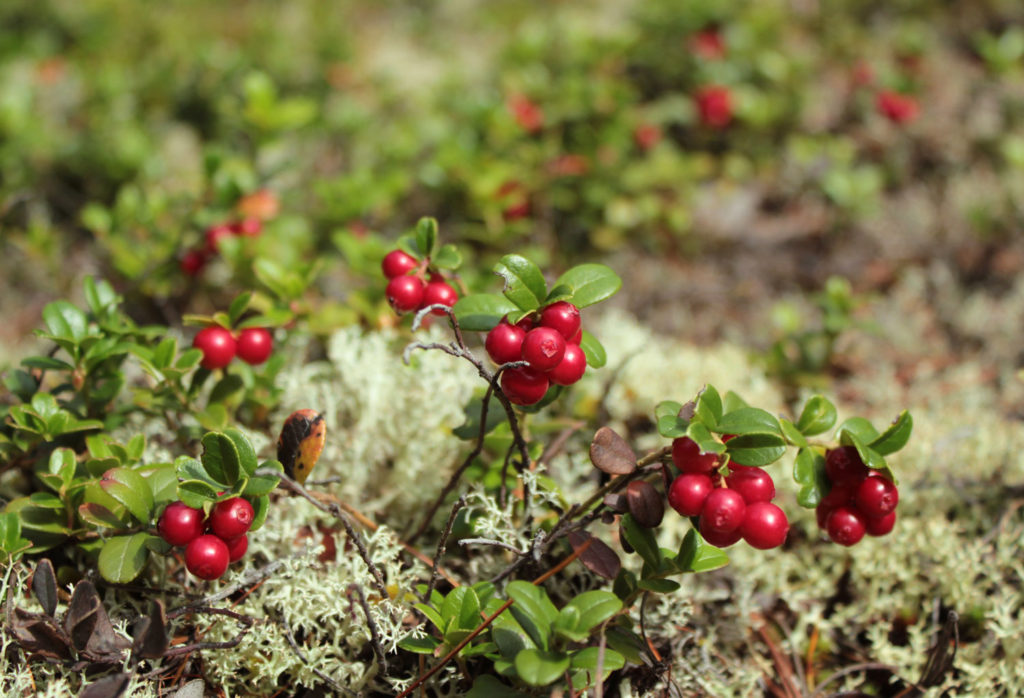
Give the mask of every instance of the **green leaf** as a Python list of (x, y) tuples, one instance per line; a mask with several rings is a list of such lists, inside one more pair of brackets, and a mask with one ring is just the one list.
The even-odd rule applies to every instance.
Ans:
[(720, 420), (714, 430), (720, 433), (741, 435), (752, 433), (773, 433), (781, 436), (782, 432), (777, 418), (763, 409), (751, 407), (744, 407), (725, 414)]
[(228, 403), (234, 395), (244, 390), (244, 382), (241, 376), (233, 373), (224, 375), (216, 384), (212, 389), (209, 398), (209, 403)]
[(468, 586), (459, 586), (448, 593), (440, 610), (442, 616), (449, 624), (453, 619), (455, 627), (461, 630), (474, 630), (480, 622), (480, 601), (474, 590)]
[(815, 508), (829, 490), (829, 483), (825, 467), (825, 459), (823, 455), (813, 449), (805, 447), (799, 450), (794, 463), (793, 478), (800, 487), (797, 496), (798, 505), (805, 508)]
[(656, 568), (660, 565), (661, 557), (661, 552), (656, 539), (652, 530), (639, 525), (630, 513), (623, 515), (620, 521), (621, 533), (628, 543), (650, 567)]
[(102, 505), (97, 503), (88, 502), (80, 505), (78, 509), (79, 516), (86, 522), (92, 525), (105, 528), (120, 529), (126, 528), (126, 524), (112, 512)]
[(804, 447), (808, 446), (807, 440), (804, 436), (793, 423), (783, 418), (779, 420), (783, 435), (788, 443), (800, 447)]
[(432, 263), (439, 268), (447, 270), (457, 270), (461, 265), (463, 260), (461, 254), (455, 245), (451, 244), (444, 244), (431, 259)]
[(186, 480), (178, 483), (177, 491), (179, 499), (188, 506), (197, 509), (203, 508), (204, 504), (215, 502), (218, 496), (218, 488), (202, 480)]
[[(843, 434), (849, 434), (855, 436), (858, 440), (864, 444), (869, 444), (879, 437), (879, 433), (868, 420), (862, 417), (853, 417), (844, 421), (838, 428), (838, 437), (842, 442)], [(852, 442), (843, 444), (852, 446)]]
[(580, 347), (584, 352), (587, 364), (591, 368), (600, 368), (606, 365), (607, 361), (607, 357), (606, 352), (602, 344), (592, 334), (584, 329), (581, 334)]
[(736, 393), (730, 390), (725, 394), (723, 401), (723, 410), (727, 413), (735, 411), (743, 407), (748, 407), (749, 405)]
[(67, 301), (59, 300), (47, 304), (43, 310), (42, 315), (48, 331), (54, 336), (79, 342), (87, 335), (88, 321), (84, 312)]
[(494, 675), (485, 674), (476, 678), (470, 690), (466, 695), (466, 698), (529, 698), (529, 694), (522, 693), (500, 682)]
[(247, 291), (238, 295), (232, 302), (228, 311), (228, 315), (231, 326), (235, 326), (248, 307), (252, 297), (252, 292)]
[(575, 609), (578, 618), (575, 628), (589, 634), (595, 627), (613, 617), (622, 607), (622, 601), (612, 593), (604, 590), (594, 590), (581, 593), (572, 599), (562, 610)]
[(645, 590), (665, 594), (672, 593), (678, 590), (681, 586), (677, 581), (658, 577), (644, 577), (638, 583), (638, 588)]
[(55, 370), (68, 371), (73, 370), (74, 366), (64, 361), (52, 357), (40, 356), (35, 356), (24, 359), (19, 363), (24, 367), (45, 370)]
[(895, 484), (899, 484), (893, 472), (882, 455), (869, 446), (855, 433), (851, 431), (840, 431), (840, 443), (844, 446), (854, 446), (863, 463), (873, 470), (877, 470), (883, 473)]
[(106, 540), (99, 554), (98, 563), (99, 572), (104, 579), (110, 582), (123, 584), (133, 581), (141, 572), (149, 558), (149, 551), (146, 545), (148, 539), (154, 537), (147, 533), (138, 533), (128, 536), (119, 536)]
[(548, 652), (535, 649), (526, 649), (517, 654), (514, 661), (515, 668), (519, 678), (529, 685), (538, 686), (545, 686), (559, 679), (570, 666), (570, 658), (562, 653)]
[(785, 454), (787, 446), (785, 439), (777, 433), (746, 433), (729, 440), (725, 445), (728, 454), (731, 460), (741, 465), (756, 466), (764, 466), (774, 462)]
[(147, 523), (151, 520), (154, 504), (153, 494), (148, 482), (138, 472), (127, 467), (117, 467), (107, 471), (99, 483), (104, 492), (121, 504), (141, 523)]
[(439, 640), (430, 636), (414, 637), (410, 635), (399, 641), (398, 646), (408, 651), (419, 654), (433, 654), (434, 650), (441, 644)]
[(896, 452), (905, 446), (909, 439), (913, 428), (913, 421), (909, 412), (905, 409), (882, 434), (867, 445), (872, 449), (883, 456)]
[(268, 496), (264, 495), (255, 498), (251, 503), (254, 509), (254, 517), (253, 522), (250, 526), (250, 531), (256, 531), (263, 526), (269, 513), (269, 507), (270, 501)]
[(21, 522), (16, 512), (9, 512), (0, 514), (0, 550), (8, 557), (12, 557), (30, 548), (31, 542), (21, 536)]
[(428, 604), (421, 603), (417, 603), (413, 606), (422, 612), (426, 618), (440, 631), (443, 631), (447, 623), (447, 622), (438, 611)]
[(542, 272), (535, 264), (524, 257), (514, 254), (510, 254), (503, 257), (494, 267), (494, 272), (503, 278), (505, 285), (502, 293), (521, 310), (533, 310), (538, 308), (546, 296), (547, 288)]
[(462, 329), (470, 331), (488, 331), (498, 324), (504, 316), (518, 309), (516, 305), (502, 294), (472, 294), (459, 299), (453, 307), (453, 311)]
[(562, 608), (558, 616), (552, 626), (553, 631), (558, 635), (572, 642), (583, 642), (589, 635), (589, 631), (578, 628), (580, 612), (578, 608), (567, 606)]
[(708, 384), (700, 391), (695, 400), (694, 418), (702, 422), (710, 429), (715, 429), (715, 425), (722, 419), (723, 411), (722, 401), (718, 392), (712, 385)]
[(223, 432), (234, 444), (238, 454), (241, 471), (250, 477), (254, 473), (258, 466), (258, 462), (256, 454), (250, 442), (241, 431), (235, 428), (228, 428)]
[[(250, 478), (243, 489), (242, 494), (247, 497), (258, 497), (268, 494), (276, 488), (280, 481), (279, 477), (259, 475)], [(269, 460), (260, 464), (258, 469), (267, 468), (272, 468), (283, 473), (283, 466), (278, 460)]]
[[(586, 647), (573, 654), (571, 658), (571, 668), (589, 673), (592, 681), (598, 680), (597, 674), (600, 652), (600, 647)], [(622, 668), (625, 664), (625, 659), (621, 653), (606, 647), (601, 663), (601, 667), (606, 677), (608, 673)]]
[(229, 486), (233, 485), (239, 478), (241, 474), (241, 465), (239, 452), (233, 440), (224, 433), (220, 432), (209, 432), (202, 438), (203, 451), (201, 458), (203, 466), (207, 474), (216, 482)]
[(686, 431), (689, 424), (687, 420), (679, 416), (683, 408), (682, 404), (676, 401), (669, 400), (659, 403), (655, 409), (655, 414), (657, 426), (659, 434), (667, 438), (678, 438), (686, 435)]
[(546, 306), (559, 301), (568, 300), (572, 298), (573, 290), (570, 286), (563, 284), (555, 284), (549, 291), (544, 301), (544, 305)]
[(579, 308), (586, 307), (607, 299), (619, 291), (622, 285), (622, 280), (613, 270), (602, 264), (584, 264), (570, 268), (556, 280), (555, 286), (567, 286), (573, 289), (570, 301)]
[(548, 649), (552, 624), (558, 616), (558, 609), (553, 605), (544, 589), (522, 580), (515, 580), (509, 584), (506, 591), (511, 599), (515, 601), (511, 608), (511, 612), (539, 648)]
[(110, 284), (104, 280), (96, 281), (90, 276), (86, 276), (84, 283), (84, 293), (89, 309), (96, 315), (101, 315), (103, 311), (113, 304), (117, 302), (117, 296)]
[(685, 435), (697, 443), (701, 453), (710, 453), (721, 454), (726, 452), (726, 445), (714, 438), (707, 426), (698, 421), (691, 421), (687, 427)]
[(827, 399), (820, 395), (814, 395), (809, 398), (805, 404), (796, 425), (797, 429), (806, 436), (812, 436), (823, 433), (833, 427), (837, 418), (837, 412), (835, 406)]
[(682, 571), (698, 573), (713, 570), (727, 565), (729, 561), (728, 554), (724, 551), (708, 543), (698, 534), (697, 530), (691, 528), (685, 536), (675, 560), (676, 567)]
[(435, 218), (427, 217), (423, 217), (417, 222), (415, 234), (415, 241), (420, 257), (424, 258), (432, 256), (437, 243), (438, 229), (438, 224)]

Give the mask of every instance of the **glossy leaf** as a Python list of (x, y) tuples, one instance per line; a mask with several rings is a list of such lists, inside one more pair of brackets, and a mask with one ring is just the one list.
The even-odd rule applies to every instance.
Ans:
[(55, 337), (65, 338), (77, 342), (82, 340), (87, 335), (88, 323), (87, 317), (84, 312), (67, 301), (59, 300), (47, 304), (42, 311), (43, 319), (49, 333)]
[(415, 233), (415, 244), (421, 258), (429, 257), (433, 254), (437, 243), (438, 231), (438, 224), (435, 218), (429, 217), (423, 217), (417, 223)]
[(584, 353), (588, 367), (597, 369), (606, 365), (607, 361), (607, 355), (604, 346), (598, 341), (596, 337), (584, 329), (581, 334), (580, 347)]
[(466, 698), (529, 698), (529, 694), (523, 693), (512, 688), (502, 683), (493, 675), (485, 674), (476, 678), (470, 690), (466, 695)]
[(470, 331), (488, 331), (498, 324), (504, 316), (519, 309), (512, 301), (500, 294), (481, 293), (469, 295), (459, 299), (453, 307), (453, 311), (462, 329)]
[(715, 388), (711, 385), (705, 385), (695, 400), (694, 418), (699, 420), (705, 424), (710, 429), (714, 429), (723, 416), (723, 405), (719, 394)]
[(511, 612), (539, 648), (547, 650), (551, 629), (551, 625), (558, 616), (558, 609), (553, 605), (544, 589), (540, 587), (521, 580), (515, 580), (508, 585), (507, 593), (515, 602), (511, 608)]
[(801, 447), (808, 447), (808, 442), (806, 438), (790, 420), (784, 418), (779, 420), (783, 436), (789, 444)]
[(698, 573), (708, 571), (722, 567), (728, 564), (729, 558), (726, 552), (706, 542), (699, 534), (696, 529), (691, 528), (685, 536), (676, 557), (674, 564), (681, 571)]
[(682, 586), (674, 580), (657, 577), (646, 577), (640, 579), (638, 583), (638, 588), (648, 591), (664, 594), (672, 593), (678, 590)]
[(399, 641), (398, 646), (404, 650), (419, 654), (425, 654), (429, 655), (433, 653), (441, 643), (436, 638), (429, 636), (414, 637), (410, 635)]
[(452, 244), (444, 244), (432, 257), (432, 263), (439, 268), (447, 270), (454, 270), (461, 266), (462, 262), (462, 256), (457, 247)]
[(132, 535), (118, 536), (107, 540), (100, 552), (97, 565), (100, 573), (106, 581), (116, 583), (127, 583), (135, 579), (142, 570), (148, 560), (149, 552), (145, 542), (152, 536), (147, 533), (137, 533)]
[[(844, 434), (849, 434), (855, 436), (858, 440), (864, 444), (869, 444), (879, 437), (879, 434), (872, 424), (866, 419), (861, 417), (853, 417), (844, 421), (838, 428), (838, 437), (841, 441)], [(852, 446), (852, 442), (843, 444)]]
[(578, 595), (571, 600), (562, 610), (573, 609), (577, 612), (576, 629), (589, 633), (600, 624), (613, 617), (623, 607), (620, 599), (610, 592), (603, 590), (591, 590)]
[(566, 286), (572, 289), (570, 301), (579, 308), (586, 307), (607, 299), (619, 291), (622, 285), (622, 280), (612, 269), (602, 264), (582, 264), (569, 269), (556, 280), (555, 286)]
[(597, 575), (606, 579), (614, 579), (618, 574), (621, 567), (621, 562), (618, 555), (610, 546), (586, 531), (573, 531), (568, 534), (568, 539), (574, 551), (580, 549), (588, 540), (592, 541), (580, 555), (579, 559), (586, 569)]
[(820, 395), (814, 395), (807, 400), (796, 423), (796, 428), (806, 436), (812, 436), (826, 432), (834, 426), (837, 418), (837, 412), (835, 406), (827, 399)]
[(516, 671), (520, 679), (529, 685), (538, 686), (545, 686), (559, 679), (570, 666), (570, 658), (565, 654), (532, 649), (526, 649), (517, 654), (514, 661)]
[(895, 452), (904, 447), (910, 438), (913, 427), (913, 421), (909, 412), (904, 410), (882, 434), (868, 444), (876, 452), (884, 456)]
[(239, 294), (232, 302), (229, 307), (228, 314), (230, 325), (233, 326), (237, 324), (241, 317), (248, 307), (252, 297), (252, 293), (247, 291)]
[(201, 461), (206, 472), (214, 481), (229, 486), (234, 484), (238, 479), (242, 471), (240, 455), (234, 441), (224, 433), (218, 432), (209, 432), (202, 439), (203, 450)]
[(869, 446), (855, 433), (851, 431), (841, 431), (840, 441), (841, 445), (855, 447), (863, 463), (873, 470), (877, 470), (882, 473), (895, 484), (898, 484), (898, 480), (882, 455)]
[(495, 273), (502, 277), (505, 283), (502, 293), (521, 310), (533, 310), (539, 308), (547, 294), (547, 287), (542, 272), (535, 264), (524, 257), (514, 254), (503, 256), (494, 268)]
[(800, 487), (797, 496), (798, 505), (805, 508), (815, 508), (829, 490), (829, 483), (825, 468), (825, 459), (822, 454), (810, 448), (801, 448), (798, 452), (794, 463), (793, 478)]
[[(655, 409), (656, 424), (659, 434), (667, 438), (676, 438), (685, 436), (690, 421), (680, 414), (685, 406), (676, 401), (669, 400), (658, 403)], [(695, 407), (695, 403), (688, 404)]]
[(787, 446), (785, 439), (777, 433), (746, 433), (729, 440), (724, 446), (732, 461), (742, 465), (755, 466), (764, 466), (774, 462), (785, 454)]
[(593, 682), (598, 680), (597, 674), (599, 662), (604, 675), (622, 668), (625, 664), (624, 656), (613, 649), (606, 647), (601, 658), (600, 647), (586, 647), (573, 654), (571, 658), (571, 668), (589, 673)]
[(624, 514), (620, 521), (620, 530), (627, 543), (636, 551), (645, 562), (653, 567), (657, 568), (660, 564), (661, 554), (657, 541), (652, 530), (642, 526), (629, 514)]
[(721, 454), (726, 452), (726, 445), (714, 437), (706, 425), (698, 421), (691, 421), (687, 427), (685, 435), (697, 443), (701, 453), (710, 453)]
[(723, 415), (714, 431), (721, 433), (740, 435), (754, 433), (773, 433), (781, 435), (782, 431), (777, 418), (765, 410), (752, 407), (743, 407)]
[[(261, 475), (250, 477), (241, 493), (248, 498), (257, 497), (268, 494), (276, 488), (280, 481), (280, 478), (269, 475)], [(279, 472), (284, 473), (284, 468), (280, 462), (276, 460), (269, 460), (260, 464), (258, 469), (270, 468)]]
[(591, 443), (589, 450), (590, 459), (594, 466), (606, 473), (613, 475), (624, 475), (633, 472), (637, 466), (637, 459), (632, 449), (624, 439), (609, 427), (603, 426), (597, 430)]
[(106, 472), (99, 484), (106, 493), (121, 504), (141, 523), (148, 523), (151, 519), (154, 503), (153, 495), (148, 483), (139, 473), (127, 467), (117, 467)]

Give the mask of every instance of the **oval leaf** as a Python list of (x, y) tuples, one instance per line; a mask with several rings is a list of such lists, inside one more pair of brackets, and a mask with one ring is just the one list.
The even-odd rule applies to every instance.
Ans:
[(731, 460), (741, 465), (756, 466), (763, 466), (774, 462), (785, 454), (787, 446), (785, 439), (780, 435), (772, 433), (746, 433), (729, 440), (725, 445)]
[(590, 545), (580, 554), (579, 559), (586, 569), (597, 575), (606, 579), (615, 579), (621, 568), (621, 562), (617, 553), (609, 546), (601, 540), (592, 536), (588, 531), (574, 531), (569, 534), (568, 539), (574, 551), (578, 550), (590, 539)]
[(611, 592), (602, 590), (592, 590), (580, 594), (574, 598), (563, 608), (563, 612), (569, 609), (575, 609), (578, 618), (575, 629), (589, 633), (594, 628), (614, 616), (622, 607), (622, 601)]
[(904, 410), (882, 434), (868, 444), (876, 452), (884, 456), (897, 451), (904, 447), (909, 440), (913, 427), (913, 421), (909, 412)]
[(725, 414), (720, 420), (714, 431), (722, 433), (741, 435), (752, 433), (773, 433), (781, 435), (782, 431), (777, 418), (765, 410), (752, 407), (744, 407)]
[(620, 290), (622, 283), (621, 278), (610, 268), (602, 264), (584, 264), (573, 267), (568, 270), (557, 279), (555, 286), (569, 286), (572, 290), (570, 301), (579, 308), (587, 307), (610, 297)]
[(706, 542), (698, 533), (696, 529), (690, 529), (684, 538), (675, 561), (675, 566), (682, 571), (687, 571), (696, 573), (708, 571), (725, 566), (729, 562), (728, 553)]
[(472, 294), (459, 299), (453, 307), (453, 311), (462, 329), (472, 331), (488, 331), (497, 325), (505, 315), (518, 310), (517, 306), (505, 296), (498, 294)]
[(584, 330), (581, 335), (580, 346), (584, 353), (587, 365), (592, 368), (600, 368), (606, 365), (607, 361), (607, 355), (604, 347), (592, 334)]
[(796, 424), (797, 429), (806, 436), (812, 436), (823, 433), (833, 427), (837, 418), (837, 412), (835, 406), (828, 400), (820, 395), (814, 395), (808, 399), (803, 408)]
[(154, 498), (148, 482), (138, 473), (128, 467), (119, 467), (108, 470), (99, 483), (104, 492), (121, 504), (141, 523), (148, 523), (151, 518), (154, 505)]
[(234, 443), (225, 433), (215, 432), (209, 432), (202, 438), (203, 452), (201, 456), (202, 463), (207, 474), (217, 482), (229, 486), (233, 485), (239, 478), (241, 471), (240, 456)]
[(825, 468), (825, 459), (823, 455), (810, 448), (801, 448), (798, 452), (794, 463), (793, 478), (800, 486), (797, 497), (798, 504), (805, 508), (815, 508), (829, 490), (829, 483)]
[(256, 454), (249, 440), (237, 428), (229, 428), (223, 432), (234, 444), (238, 454), (240, 469), (246, 475), (251, 476), (258, 466), (258, 462)]
[(517, 654), (514, 661), (515, 668), (519, 678), (528, 684), (535, 686), (545, 686), (559, 679), (570, 666), (570, 660), (568, 656), (559, 653), (547, 652), (535, 649), (526, 649)]
[(503, 278), (505, 283), (503, 294), (519, 308), (523, 310), (533, 310), (539, 307), (545, 298), (547, 290), (546, 282), (541, 271), (534, 263), (519, 255), (511, 254), (503, 257), (494, 267), (494, 272)]
[(598, 429), (590, 446), (590, 458), (595, 467), (607, 473), (614, 475), (624, 475), (632, 472), (636, 469), (637, 463), (635, 453), (622, 437), (609, 427), (605, 426)]
[(146, 545), (147, 539), (153, 537), (146, 533), (138, 533), (128, 536), (120, 536), (107, 540), (100, 552), (98, 560), (98, 566), (100, 573), (106, 581), (116, 583), (127, 583), (135, 579), (142, 570), (148, 559), (149, 551)]

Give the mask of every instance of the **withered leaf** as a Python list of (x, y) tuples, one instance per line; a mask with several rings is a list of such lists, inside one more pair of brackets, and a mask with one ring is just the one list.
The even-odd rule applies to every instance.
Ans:
[(78, 698), (117, 698), (123, 694), (127, 688), (131, 679), (131, 675), (127, 673), (118, 673), (98, 680), (84, 687), (80, 693)]
[(633, 472), (638, 464), (634, 452), (622, 437), (609, 427), (605, 426), (598, 429), (590, 446), (590, 458), (595, 467), (607, 473), (614, 475), (624, 475)]
[(67, 639), (53, 623), (49, 618), (25, 618), (20, 615), (11, 628), (16, 641), (26, 653), (53, 660), (62, 660), (71, 659), (72, 655)]
[(588, 548), (580, 554), (579, 559), (585, 567), (596, 575), (609, 579), (614, 579), (618, 574), (621, 567), (621, 563), (617, 553), (601, 540), (594, 537), (587, 531), (574, 531), (568, 534), (568, 539), (573, 549), (577, 550), (585, 544), (588, 540), (592, 541)]
[(139, 618), (134, 624), (132, 630), (133, 639), (132, 648), (132, 654), (136, 657), (149, 658), (153, 659), (162, 657), (168, 646), (168, 640), (166, 628), (166, 618), (163, 603), (159, 600), (155, 600), (150, 615)]
[(54, 616), (57, 606), (57, 585), (53, 566), (49, 559), (43, 558), (34, 570), (32, 578), (32, 589), (47, 615)]
[(629, 510), (625, 495), (618, 493), (610, 493), (604, 497), (603, 503), (607, 507), (617, 513), (624, 513)]
[(64, 622), (66, 631), (70, 637), (72, 646), (79, 652), (85, 653), (96, 659), (117, 661), (122, 651), (130, 646), (130, 642), (115, 632), (107, 614), (103, 607), (93, 584), (88, 581), (81, 581), (75, 586)]
[(642, 480), (634, 480), (627, 485), (626, 496), (630, 513), (639, 524), (647, 528), (654, 528), (661, 523), (664, 513), (664, 501), (662, 496), (649, 482)]

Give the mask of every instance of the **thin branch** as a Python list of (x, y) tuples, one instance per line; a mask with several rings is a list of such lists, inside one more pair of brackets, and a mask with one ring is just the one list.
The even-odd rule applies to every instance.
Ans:
[(274, 618), (278, 625), (284, 632), (285, 638), (294, 654), (312, 671), (329, 686), (337, 692), (352, 696), (357, 696), (358, 694), (342, 686), (320, 669), (312, 665), (295, 640), (290, 628), (283, 618)]
[(360, 586), (356, 584), (350, 584), (348, 588), (349, 593), (355, 593), (362, 610), (367, 621), (367, 625), (370, 631), (371, 637), (371, 645), (376, 656), (381, 666), (382, 673), (387, 673), (387, 660), (381, 642), (379, 629), (372, 616), (364, 594)]
[(428, 603), (437, 581), (439, 575), (438, 572), (441, 560), (445, 554), (447, 542), (453, 528), (457, 514), (466, 504), (466, 500), (464, 496), (458, 499), (450, 512), (449, 517), (441, 537), (438, 542), (437, 549), (433, 561), (429, 583), (422, 598), (423, 601)]
[(499, 547), (502, 547), (518, 555), (526, 555), (527, 552), (522, 551), (510, 544), (498, 540), (483, 538), (464, 538), (459, 540), (459, 544), (464, 546), (473, 544), (488, 545)]

